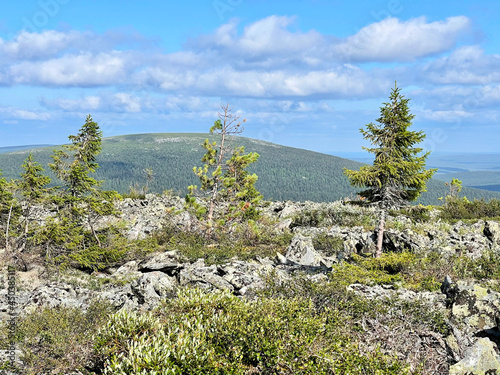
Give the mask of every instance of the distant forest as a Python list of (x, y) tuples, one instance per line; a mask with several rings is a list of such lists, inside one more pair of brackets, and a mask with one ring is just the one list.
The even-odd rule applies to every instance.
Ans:
[[(121, 193), (128, 193), (131, 187), (140, 188), (146, 184), (145, 168), (151, 168), (155, 174), (148, 191), (158, 193), (172, 189), (174, 193), (183, 196), (187, 193), (187, 186), (200, 183), (192, 170), (194, 166), (202, 166), (201, 158), (205, 152), (201, 145), (206, 138), (213, 139), (209, 134), (189, 133), (160, 133), (119, 136), (103, 139), (102, 152), (98, 157), (99, 168), (94, 177), (104, 181), (102, 188), (108, 190), (115, 190)], [(230, 139), (234, 145), (245, 146), (245, 152), (257, 152), (260, 156), (258, 161), (250, 167), (249, 171), (259, 176), (256, 186), (266, 200), (280, 200), (329, 202), (348, 197), (354, 198), (358, 189), (352, 188), (343, 173), (343, 168), (357, 169), (362, 163), (342, 158), (301, 149), (283, 146), (243, 137), (234, 137)], [(7, 179), (18, 178), (21, 171), (21, 164), (28, 154), (28, 149), (0, 154), (0, 168)], [(437, 198), (445, 196), (448, 190), (443, 181), (431, 180), (428, 184), (428, 191), (424, 193), (417, 203), (438, 205), (442, 202)], [(57, 182), (47, 166), (52, 160), (50, 156), (56, 147), (46, 147), (34, 150), (34, 156), (46, 169), (45, 173)], [(476, 189), (464, 188), (461, 194), (471, 199), (475, 198), (480, 199), (500, 198), (500, 193)]]

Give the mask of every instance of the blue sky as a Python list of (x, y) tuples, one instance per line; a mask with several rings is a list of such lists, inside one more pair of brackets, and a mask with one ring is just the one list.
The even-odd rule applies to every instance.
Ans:
[(0, 146), (67, 142), (68, 135), (77, 133), (89, 112), (100, 125), (105, 136), (154, 132), (207, 132), (215, 120), (220, 102), (228, 102), (246, 122), (244, 135), (281, 144), (334, 154), (360, 151), (365, 142), (359, 132), (360, 128), (378, 118), (379, 108), (387, 99), (396, 80), (410, 102), (411, 112), (416, 115), (412, 129), (425, 131), (427, 138), (422, 147), (433, 152), (497, 152), (500, 141), (500, 28), (497, 21), (500, 5), (499, 1), (362, 0), (358, 1), (294, 0), (202, 0), (198, 1), (136, 0), (23, 0), (23, 2), (0, 1)]

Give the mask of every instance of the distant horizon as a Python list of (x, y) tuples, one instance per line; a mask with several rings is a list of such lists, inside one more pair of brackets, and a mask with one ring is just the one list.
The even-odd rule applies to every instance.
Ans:
[(396, 82), (414, 115), (412, 130), (424, 131), (427, 136), (421, 147), (432, 152), (498, 152), (500, 140), (500, 28), (495, 16), (500, 12), (500, 2), (452, 1), (357, 0), (352, 2), (305, 0), (201, 1), (166, 2), (162, 0), (107, 2), (85, 2), (61, 0), (0, 2), (0, 148), (17, 144), (62, 144), (81, 127), (90, 113), (107, 137), (123, 134), (169, 132), (206, 132), (217, 118), (220, 103), (229, 103), (236, 113), (247, 120), (245, 133), (248, 137), (323, 153), (351, 152), (369, 145), (359, 132), (366, 124), (376, 121)]
[[(347, 156), (359, 158), (369, 158), (374, 155), (365, 150), (353, 151), (318, 151), (302, 147), (293, 146), (275, 142), (270, 142), (278, 145), (290, 147), (299, 148), (310, 151), (323, 153), (334, 156), (343, 157)], [(452, 151), (431, 151), (430, 157), (438, 155), (458, 155), (456, 156), (465, 155), (500, 155), (500, 151), (496, 152), (492, 152), (488, 151), (484, 152), (476, 151), (468, 152), (460, 151), (462, 152)], [(109, 136), (103, 136), (103, 139), (117, 137), (134, 135), (163, 134), (204, 134), (209, 135), (209, 132), (198, 131), (200, 132), (146, 132), (134, 133), (120, 134)], [(70, 143), (67, 141), (63, 143), (53, 144), (17, 144), (5, 146), (0, 146), (0, 150), (3, 149), (21, 147), (31, 148), (40, 147), (46, 147), (59, 146)], [(259, 139), (250, 137), (244, 134), (239, 134), (238, 136), (259, 140)]]

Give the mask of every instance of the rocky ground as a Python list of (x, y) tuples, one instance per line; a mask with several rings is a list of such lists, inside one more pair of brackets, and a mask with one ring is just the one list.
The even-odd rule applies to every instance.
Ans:
[[(178, 251), (159, 252), (91, 275), (77, 270), (54, 274), (38, 263), (29, 264), (26, 270), (17, 274), (17, 304), (20, 315), (36, 310), (37, 306), (70, 306), (86, 309), (92, 299), (99, 297), (111, 302), (117, 309), (136, 310), (151, 310), (165, 298), (174, 298), (177, 288), (189, 285), (211, 290), (228, 290), (242, 298), (256, 298), (256, 291), (263, 287), (266, 275), (273, 274), (280, 280), (288, 280), (301, 273), (317, 284), (326, 282), (333, 267), (354, 254), (370, 255), (374, 250), (375, 233), (360, 226), (337, 225), (331, 215), (322, 218), (320, 226), (312, 226), (296, 218), (307, 216), (314, 225), (316, 212), (339, 212), (339, 223), (352, 216), (369, 218), (375, 214), (372, 209), (350, 206), (340, 202), (325, 204), (315, 203), (273, 202), (265, 208), (264, 214), (277, 220), (273, 230), (280, 231), (292, 230), (293, 238), (285, 254), (243, 261), (235, 258), (223, 264), (206, 265), (203, 259), (189, 261)], [(401, 347), (401, 356), (410, 357), (427, 350), (429, 361), (435, 361), (435, 373), (462, 375), (469, 374), (500, 374), (499, 342), (500, 293), (471, 280), (453, 280), (448, 277), (443, 280), (440, 292), (417, 292), (389, 285), (365, 285), (362, 280), (347, 287), (354, 293), (373, 299), (417, 300), (445, 313), (449, 329), (447, 333), (413, 331), (411, 326), (396, 332), (390, 330), (380, 321), (364, 321), (368, 334), (367, 340), (391, 342), (392, 347)], [(500, 243), (500, 224), (493, 221), (481, 221), (467, 225), (460, 222), (453, 225), (435, 221), (414, 226), (405, 216), (390, 218), (384, 246), (389, 251), (420, 251), (425, 248), (438, 251), (444, 258), (461, 251), (473, 260), (486, 251), (496, 251)], [(159, 197), (151, 195), (144, 200), (126, 199), (119, 203), (120, 216), (103, 218), (100, 225), (119, 224), (130, 240), (143, 238), (161, 229), (168, 217), (170, 224), (182, 230), (196, 230), (201, 225), (194, 217), (182, 210), (183, 200), (176, 197)], [(314, 240), (319, 235), (335, 238), (343, 245), (334, 249), (315, 249)], [(0, 289), (0, 319), (8, 319), (7, 288)], [(6, 286), (6, 271), (2, 278)], [(39, 215), (42, 222), (46, 214)], [(413, 348), (407, 348), (409, 342)]]

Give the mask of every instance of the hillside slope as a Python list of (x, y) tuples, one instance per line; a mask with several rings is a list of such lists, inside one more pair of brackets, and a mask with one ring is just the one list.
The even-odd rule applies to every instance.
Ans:
[[(187, 186), (200, 183), (192, 171), (194, 166), (202, 166), (201, 160), (204, 150), (201, 145), (206, 138), (213, 138), (207, 134), (193, 133), (159, 133), (118, 136), (103, 139), (103, 149), (97, 160), (100, 166), (95, 178), (105, 180), (102, 188), (115, 190), (125, 194), (134, 183), (140, 186), (145, 184), (144, 168), (152, 168), (155, 176), (149, 191), (158, 192), (169, 189), (182, 196), (187, 192)], [(247, 152), (256, 152), (260, 154), (258, 162), (250, 169), (259, 176), (257, 187), (267, 200), (281, 200), (329, 202), (355, 195), (357, 190), (352, 188), (343, 173), (343, 168), (358, 169), (362, 163), (334, 156), (242, 137), (231, 138), (234, 145), (244, 146)], [(21, 165), (30, 150), (24, 150), (0, 154), (0, 168), (6, 178), (17, 178), (21, 170)], [(443, 181), (433, 180), (428, 183), (428, 192), (424, 193), (420, 201), (425, 204), (439, 204), (438, 198), (446, 195), (447, 189)], [(462, 193), (469, 198), (500, 198), (500, 193), (464, 188)], [(50, 157), (54, 147), (34, 149), (35, 158), (45, 166), (52, 161)]]

